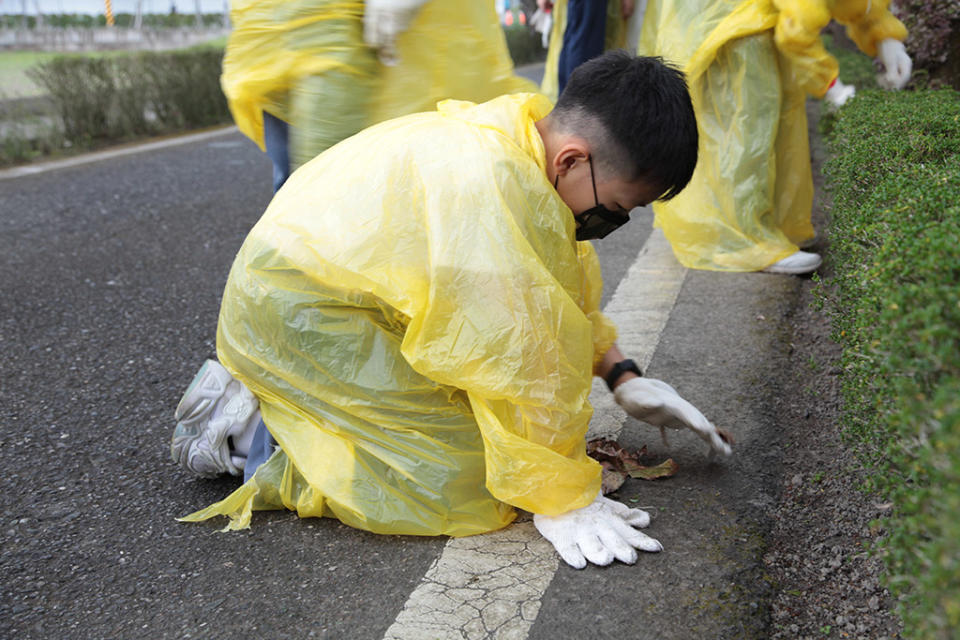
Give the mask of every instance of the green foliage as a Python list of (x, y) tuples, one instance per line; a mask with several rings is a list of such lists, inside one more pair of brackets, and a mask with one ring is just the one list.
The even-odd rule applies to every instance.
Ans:
[(906, 638), (949, 638), (960, 625), (960, 462), (960, 93), (947, 90), (897, 93), (864, 91), (839, 112), (828, 144), (833, 156), (824, 167), (833, 195), (830, 237), (835, 276), (818, 291), (832, 318), (834, 335), (842, 345), (843, 420), (845, 435), (857, 446), (870, 473), (870, 487), (895, 504), (893, 514), (882, 524), (889, 533), (878, 549), (887, 562), (889, 585), (899, 597)]
[(908, 30), (907, 46), (916, 65), (921, 68), (930, 68), (944, 63), (951, 54), (951, 43), (957, 42), (956, 33), (960, 28), (960, 0), (898, 0), (894, 9), (897, 15), (904, 23)]
[[(105, 27), (106, 21), (104, 14), (94, 15), (59, 13), (43, 14), (42, 25), (47, 28), (85, 28)], [(142, 14), (142, 26), (146, 28), (179, 28), (196, 26), (196, 14), (185, 13)], [(33, 29), (39, 27), (36, 15), (0, 14), (0, 28), (18, 29), (23, 28)], [(224, 17), (222, 12), (201, 14), (202, 25), (206, 27), (223, 26)], [(114, 13), (115, 27), (132, 27), (135, 21), (135, 15), (128, 13)]]
[(208, 47), (166, 52), (139, 52), (109, 57), (59, 56), (40, 64), (28, 73), (34, 81), (48, 92), (63, 126), (65, 138), (74, 145), (89, 146), (98, 142), (206, 126), (228, 121), (229, 114), (219, 84), (223, 51)]
[(507, 27), (503, 27), (503, 31), (506, 38), (508, 49), (514, 64), (519, 66), (545, 60), (547, 50), (543, 48), (541, 35), (528, 26), (517, 24)]

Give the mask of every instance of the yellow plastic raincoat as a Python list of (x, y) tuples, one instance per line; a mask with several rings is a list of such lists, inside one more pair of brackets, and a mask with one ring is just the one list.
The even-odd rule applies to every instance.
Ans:
[(532, 83), (513, 75), (513, 67), (493, 4), (474, 0), (432, 0), (424, 5), (406, 32), (400, 35), (397, 42), (400, 65), (383, 66), (362, 38), (363, 1), (357, 0), (233, 0), (231, 6), (232, 31), (226, 48), (221, 83), (235, 121), (242, 132), (264, 149), (262, 113), (267, 112), (295, 126), (291, 136), (291, 157), (295, 167), (343, 139), (376, 122), (414, 112), (432, 110), (440, 99), (450, 98), (484, 101), (505, 93), (534, 90)]
[(866, 54), (875, 56), (877, 43), (886, 38), (905, 39), (906, 29), (887, 9), (890, 0), (649, 0), (638, 50), (641, 55), (660, 55), (686, 71), (700, 132), (699, 161), (691, 183), (673, 200), (655, 204), (656, 224), (662, 227), (679, 261), (687, 267), (726, 271), (757, 271), (796, 252), (798, 244), (814, 236), (810, 218), (813, 193), (805, 107), (806, 93), (821, 98), (837, 76), (837, 63), (822, 46), (819, 33), (832, 17), (848, 27), (848, 33)]
[(533, 123), (547, 114), (552, 104), (538, 94), (515, 94), (481, 104), (445, 100), (435, 112), (413, 115), (379, 124), (331, 148), (293, 174), (249, 235), (234, 262), (223, 297), (217, 343), (219, 360), (259, 398), (263, 419), (281, 447), (246, 483), (226, 499), (185, 518), (194, 521), (227, 514), (231, 528), (247, 527), (253, 510), (287, 508), (306, 516), (334, 516), (349, 525), (379, 533), (466, 536), (504, 527), (515, 517), (512, 506), (552, 515), (589, 504), (599, 491), (600, 467), (585, 454), (585, 434), (592, 410), (588, 402), (593, 367), (614, 342), (616, 330), (598, 309), (602, 284), (597, 257), (589, 243), (576, 243), (573, 215), (546, 178), (544, 145)]
[[(555, 102), (558, 98), (559, 82), (557, 73), (560, 54), (563, 44), (563, 38), (566, 27), (567, 0), (559, 0), (553, 5), (552, 14), (553, 20), (543, 78), (541, 85), (541, 92)], [(626, 23), (622, 16), (620, 0), (608, 0), (605, 39), (605, 49), (610, 50), (624, 47), (626, 43), (626, 36), (627, 32)]]

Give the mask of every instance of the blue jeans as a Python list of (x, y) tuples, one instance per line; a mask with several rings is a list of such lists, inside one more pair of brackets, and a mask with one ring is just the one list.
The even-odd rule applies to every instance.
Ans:
[(273, 453), (277, 443), (270, 433), (262, 419), (261, 419), (256, 429), (248, 454), (246, 463), (244, 469), (244, 482), (248, 481), (253, 475), (258, 467), (267, 461)]
[[(275, 194), (290, 175), (289, 144), (289, 124), (263, 111), (264, 133), (264, 140), (267, 154), (273, 163), (273, 187)], [(257, 426), (244, 469), (244, 481), (249, 480), (259, 466), (263, 464), (272, 454), (277, 443), (268, 430), (262, 419)]]
[(558, 89), (561, 94), (565, 86), (572, 71), (581, 64), (603, 53), (606, 27), (607, 0), (569, 0), (567, 8), (567, 22), (563, 38), (563, 43), (558, 62)]
[(267, 155), (273, 163), (273, 188), (275, 193), (279, 190), (291, 173), (289, 154), (289, 125), (285, 122), (266, 112), (263, 112), (264, 141)]

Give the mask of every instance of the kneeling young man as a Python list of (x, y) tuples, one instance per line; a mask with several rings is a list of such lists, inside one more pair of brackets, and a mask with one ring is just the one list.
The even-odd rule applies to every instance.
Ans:
[(532, 512), (537, 528), (572, 566), (636, 561), (636, 549), (659, 552), (661, 544), (633, 528), (647, 526), (649, 515), (600, 496), (601, 466), (585, 454), (585, 436), (592, 409), (588, 402), (592, 375), (603, 376), (628, 414), (656, 425), (694, 429), (715, 451), (731, 452), (715, 427), (665, 383), (648, 379), (615, 346), (616, 330), (599, 309), (602, 282), (591, 239), (601, 238), (629, 220), (629, 210), (677, 194), (689, 180), (696, 163), (697, 125), (682, 74), (658, 60), (613, 51), (578, 68), (555, 106), (537, 93), (504, 96), (482, 104), (445, 100), (436, 110), (382, 123), (336, 145), (294, 173), (246, 239), (234, 263), (223, 296), (217, 339), (218, 362), (208, 361), (180, 401), (172, 447), (173, 459), (198, 474), (245, 473), (246, 483), (225, 499), (184, 519), (194, 521), (227, 514), (231, 528), (247, 527), (253, 510), (287, 508), (306, 516), (334, 516), (349, 525), (378, 533), (463, 536), (495, 530), (513, 521), (516, 507)]

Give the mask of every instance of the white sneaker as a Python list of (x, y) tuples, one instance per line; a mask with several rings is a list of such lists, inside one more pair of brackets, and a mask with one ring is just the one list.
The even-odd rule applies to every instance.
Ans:
[(241, 382), (237, 380), (220, 364), (213, 360), (207, 360), (186, 390), (175, 412), (175, 417), (178, 421), (171, 442), (171, 456), (181, 467), (202, 477), (213, 477), (226, 473), (237, 476), (241, 475), (245, 459), (231, 455), (229, 440), (230, 436), (238, 437), (249, 429), (255, 428), (260, 419), (257, 399)]
[(814, 271), (821, 265), (822, 261), (821, 256), (816, 253), (802, 251), (798, 251), (793, 254), (776, 262), (765, 268), (761, 271), (768, 273), (783, 274), (792, 274), (796, 275), (809, 273)]

